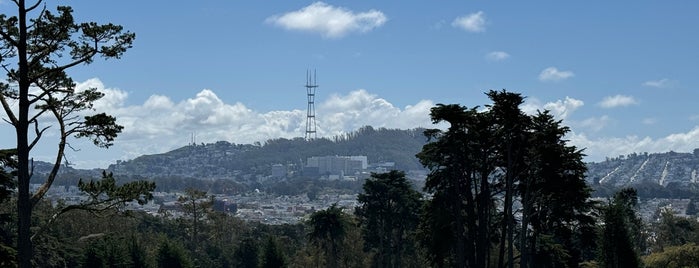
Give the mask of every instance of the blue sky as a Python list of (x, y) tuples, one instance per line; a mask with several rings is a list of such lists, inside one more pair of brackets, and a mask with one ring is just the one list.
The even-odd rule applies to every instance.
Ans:
[[(108, 95), (97, 108), (116, 115), (126, 128), (114, 147), (106, 151), (92, 149), (87, 143), (73, 142), (83, 149), (68, 156), (78, 167), (103, 167), (117, 159), (129, 159), (142, 154), (161, 153), (187, 144), (193, 132), (199, 142), (229, 141), (236, 143), (249, 143), (279, 137), (290, 138), (304, 136), (306, 99), (304, 86), (306, 69), (317, 69), (319, 87), (316, 99), (319, 135), (332, 136), (366, 125), (396, 128), (431, 127), (427, 112), (435, 103), (458, 103), (469, 107), (488, 104), (484, 92), (490, 89), (507, 89), (528, 96), (524, 110), (550, 109), (574, 131), (568, 137), (574, 145), (586, 148), (589, 161), (636, 152), (690, 151), (699, 146), (698, 66), (699, 62), (699, 4), (691, 1), (565, 1), (458, 1), (185, 1), (60, 1), (74, 7), (76, 20), (119, 23), (137, 35), (134, 47), (119, 61), (96, 60), (93, 64), (69, 70), (81, 87), (98, 87)], [(48, 158), (54, 146), (48, 136), (45, 146), (36, 151), (37, 159)], [(0, 12), (11, 14), (12, 2), (1, 1)]]

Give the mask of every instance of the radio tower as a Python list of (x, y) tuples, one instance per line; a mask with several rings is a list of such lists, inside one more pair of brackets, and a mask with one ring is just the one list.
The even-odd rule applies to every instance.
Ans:
[(308, 69), (307, 72), (307, 81), (305, 86), (307, 90), (308, 103), (307, 114), (306, 126), (305, 139), (309, 140), (317, 138), (316, 128), (315, 111), (314, 103), (315, 93), (316, 89), (318, 86), (316, 82), (316, 74), (315, 69), (312, 75)]

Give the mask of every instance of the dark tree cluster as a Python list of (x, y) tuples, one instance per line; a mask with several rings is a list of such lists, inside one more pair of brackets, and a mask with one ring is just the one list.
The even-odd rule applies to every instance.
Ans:
[(520, 94), (503, 91), (491, 91), (486, 93), (493, 103), (484, 109), (477, 107), (469, 108), (458, 105), (440, 105), (431, 109), (433, 123), (449, 123), (447, 131), (437, 129), (427, 130), (426, 134), (431, 140), (417, 156), (430, 171), (424, 189), (430, 196), (423, 211), (420, 229), (421, 240), (432, 265), (439, 267), (572, 267), (585, 260), (588, 252), (594, 249), (594, 240), (595, 222), (591, 214), (593, 206), (589, 200), (590, 190), (584, 180), (585, 167), (581, 150), (567, 144), (564, 136), (569, 130), (546, 111), (531, 115), (525, 115), (519, 107), (524, 101)]

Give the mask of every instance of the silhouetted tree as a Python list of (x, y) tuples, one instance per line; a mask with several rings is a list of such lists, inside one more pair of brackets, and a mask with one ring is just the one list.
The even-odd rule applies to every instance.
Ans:
[(529, 132), (528, 146), (524, 160), (527, 166), (526, 171), (522, 174), (518, 187), (522, 208), (520, 231), (520, 267), (556, 267), (575, 266), (582, 261), (583, 252), (594, 248), (594, 231), (595, 221), (591, 214), (593, 203), (589, 201), (590, 191), (584, 180), (586, 168), (581, 151), (573, 146), (569, 146), (564, 138), (569, 129), (561, 125), (561, 121), (555, 121), (552, 115), (546, 111), (533, 116)]
[(634, 267), (640, 267), (639, 251), (638, 246), (635, 242), (636, 236), (640, 236), (640, 218), (636, 215), (637, 199), (637, 195), (635, 189), (631, 188), (625, 188), (616, 193), (614, 197), (609, 204), (604, 207), (602, 213), (603, 225), (600, 238), (600, 242), (598, 256), (600, 267), (611, 268)]
[[(123, 33), (121, 26), (110, 24), (100, 25), (96, 23), (76, 23), (72, 15), (73, 10), (66, 6), (58, 6), (55, 13), (48, 10), (41, 0), (29, 4), (24, 0), (13, 1), (17, 8), (16, 16), (0, 15), (0, 47), (1, 63), (8, 76), (0, 86), (0, 101), (9, 121), (16, 130), (16, 145), (18, 161), (18, 192), (17, 197), (18, 225), (18, 258), (20, 267), (31, 267), (32, 246), (30, 238), (31, 216), (32, 209), (49, 189), (64, 158), (64, 150), (70, 136), (91, 138), (96, 146), (109, 147), (123, 127), (117, 125), (114, 117), (101, 113), (81, 117), (79, 113), (88, 112), (93, 108), (92, 103), (104, 95), (94, 89), (75, 91), (75, 84), (65, 71), (77, 65), (91, 63), (96, 56), (107, 58), (119, 58), (131, 45), (135, 35), (128, 32)], [(30, 151), (42, 136), (48, 127), (41, 127), (38, 118), (43, 115), (48, 115), (54, 118), (57, 126), (59, 141), (53, 169), (42, 186), (30, 197), (29, 184), (32, 174)], [(30, 93), (30, 88), (34, 88), (38, 91)], [(28, 135), (32, 127), (33, 136)]]
[(364, 193), (359, 194), (358, 199), (360, 206), (355, 210), (362, 228), (362, 233), (365, 243), (365, 248), (370, 249), (375, 252), (374, 267), (404, 267), (404, 261), (415, 257), (414, 233), (419, 221), (420, 194), (414, 190), (401, 171), (393, 170), (387, 173), (372, 173), (371, 177), (364, 182)]

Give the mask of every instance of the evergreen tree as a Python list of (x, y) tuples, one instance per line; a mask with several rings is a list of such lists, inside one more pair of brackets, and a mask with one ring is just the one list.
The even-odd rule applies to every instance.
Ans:
[(627, 268), (640, 267), (639, 248), (636, 236), (640, 235), (640, 220), (635, 213), (637, 204), (637, 197), (636, 190), (632, 188), (624, 188), (615, 194), (613, 200), (603, 208), (603, 225), (600, 238), (600, 242), (598, 256), (600, 267), (611, 268)]
[(157, 255), (157, 267), (162, 268), (189, 268), (193, 267), (191, 260), (184, 249), (180, 244), (165, 239), (161, 244), (158, 250)]
[[(568, 131), (546, 111), (533, 116), (524, 114), (519, 106), (523, 103), (522, 95), (502, 90), (486, 93), (493, 103), (485, 110), (454, 105), (439, 104), (430, 111), (433, 123), (449, 123), (447, 131), (436, 129), (424, 131), (429, 141), (417, 156), (430, 171), (425, 183), (425, 191), (431, 195), (423, 211), (419, 235), (433, 266), (472, 267), (513, 267), (518, 260), (520, 267), (576, 265), (590, 249), (592, 244), (589, 237), (593, 230), (594, 222), (589, 212), (592, 207), (588, 200), (590, 190), (584, 182), (585, 165), (582, 161), (582, 152), (562, 139)], [(518, 212), (521, 216), (519, 223), (514, 219)], [(516, 211), (520, 203), (522, 211)]]
[(375, 252), (374, 267), (405, 267), (404, 262), (414, 258), (415, 248), (413, 237), (419, 220), (420, 194), (414, 190), (407, 180), (403, 172), (394, 170), (387, 173), (379, 174), (373, 173), (369, 179), (364, 182), (364, 192), (358, 195), (358, 200), (361, 206), (356, 209), (356, 214), (362, 227), (362, 233), (365, 243), (365, 248), (370, 249)]
[(337, 207), (337, 204), (333, 204), (332, 206), (324, 210), (317, 211), (310, 216), (309, 225), (311, 229), (310, 233), (308, 235), (311, 242), (325, 250), (325, 259), (327, 267), (332, 268), (339, 267), (338, 260), (340, 259), (340, 255), (342, 242), (346, 234), (349, 223), (347, 217), (341, 208)]
[[(0, 205), (7, 205), (6, 201), (10, 200), (16, 185), (15, 180), (17, 164), (16, 157), (16, 150), (0, 150)], [(11, 232), (4, 228), (0, 228), (0, 263), (0, 267), (12, 267), (16, 266), (16, 250), (12, 247), (13, 241)], [(12, 217), (11, 213), (0, 213), (0, 227), (3, 227), (12, 221)]]
[(236, 267), (247, 268), (258, 268), (259, 252), (258, 246), (254, 239), (247, 237), (240, 242), (238, 246), (234, 252), (234, 260), (236, 264)]
[(260, 268), (279, 268), (286, 267), (286, 258), (281, 250), (277, 241), (273, 236), (269, 236), (262, 252), (260, 264)]
[(560, 121), (555, 121), (552, 115), (545, 111), (533, 116), (529, 132), (528, 148), (524, 158), (527, 168), (520, 180), (518, 187), (522, 208), (520, 232), (520, 267), (555, 267), (574, 266), (583, 261), (583, 254), (594, 246), (594, 220), (590, 214), (593, 205), (589, 200), (591, 190), (586, 184), (584, 179), (586, 168), (581, 151), (572, 146), (567, 145), (563, 138), (570, 129), (562, 126)]
[[(124, 32), (122, 27), (114, 24), (76, 23), (72, 15), (72, 8), (65, 6), (57, 6), (55, 14), (40, 0), (28, 3), (24, 0), (11, 1), (17, 6), (16, 16), (0, 15), (0, 47), (1, 61), (7, 76), (0, 85), (0, 102), (9, 122), (16, 130), (17, 170), (17, 194), (18, 234), (17, 238), (18, 262), (20, 267), (30, 267), (32, 255), (31, 230), (31, 213), (33, 208), (50, 188), (64, 159), (64, 153), (69, 137), (89, 137), (98, 146), (109, 147), (123, 127), (118, 125), (114, 117), (101, 113), (85, 116), (77, 116), (82, 112), (90, 112), (95, 101), (104, 95), (94, 89), (77, 92), (75, 88), (75, 84), (65, 70), (78, 65), (91, 63), (97, 55), (106, 58), (119, 58), (131, 45), (135, 37), (132, 33)], [(53, 118), (57, 126), (59, 141), (53, 167), (47, 179), (39, 189), (30, 196), (29, 187), (31, 176), (30, 152), (41, 138), (48, 126), (42, 126), (39, 118), (42, 114)], [(30, 88), (35, 88), (38, 92), (29, 94)]]

